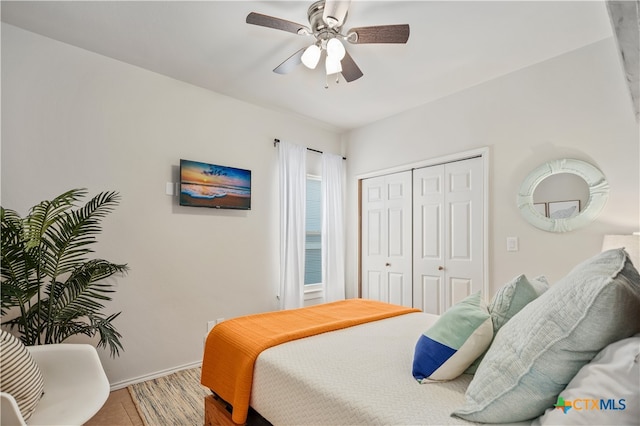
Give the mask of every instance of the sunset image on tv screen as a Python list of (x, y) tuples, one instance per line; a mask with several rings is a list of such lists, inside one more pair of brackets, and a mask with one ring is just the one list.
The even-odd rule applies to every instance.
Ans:
[(187, 160), (181, 160), (180, 167), (180, 204), (186, 206), (241, 209), (251, 209), (251, 171), (247, 170)]

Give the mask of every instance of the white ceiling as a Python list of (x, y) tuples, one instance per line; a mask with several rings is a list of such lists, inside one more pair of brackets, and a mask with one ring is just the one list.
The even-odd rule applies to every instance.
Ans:
[(290, 111), (319, 120), (338, 130), (356, 128), (614, 35), (605, 3), (593, 1), (376, 1), (353, 0), (344, 27), (408, 23), (412, 32), (407, 45), (347, 45), (347, 49), (364, 73), (364, 77), (351, 83), (330, 81), (326, 90), (323, 69), (310, 70), (300, 66), (288, 75), (276, 75), (272, 70), (300, 48), (311, 44), (312, 38), (244, 23), (246, 15), (253, 11), (308, 25), (307, 10), (312, 1), (7, 1), (2, 0), (2, 21), (85, 49), (242, 100), (277, 110)]

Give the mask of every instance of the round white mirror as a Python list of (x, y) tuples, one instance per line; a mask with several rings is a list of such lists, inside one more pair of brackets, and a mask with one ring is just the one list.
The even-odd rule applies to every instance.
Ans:
[(603, 208), (607, 201), (609, 189), (608, 183), (601, 171), (592, 165), (583, 161), (572, 159), (559, 159), (542, 164), (528, 175), (520, 187), (517, 199), (517, 205), (525, 219), (534, 226), (549, 232), (567, 232), (586, 225), (595, 219)]

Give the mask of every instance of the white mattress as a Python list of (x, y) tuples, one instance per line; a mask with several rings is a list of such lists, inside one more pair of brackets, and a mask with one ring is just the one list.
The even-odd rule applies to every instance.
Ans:
[(450, 382), (420, 384), (411, 376), (414, 348), (419, 336), (439, 317), (424, 313), (412, 313), (392, 318), (298, 340), (268, 349), (259, 356), (255, 365), (251, 402), (251, 406), (274, 425), (374, 425), (473, 424), (459, 418), (451, 417), (449, 413), (463, 404), (465, 391), (472, 377), (466, 374)]

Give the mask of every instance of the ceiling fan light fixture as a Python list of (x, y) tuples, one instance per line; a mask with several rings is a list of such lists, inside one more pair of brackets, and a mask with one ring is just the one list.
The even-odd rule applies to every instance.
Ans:
[(337, 58), (339, 61), (343, 59), (346, 53), (345, 47), (340, 41), (339, 39), (335, 38), (331, 38), (327, 43), (326, 48), (328, 56)]
[(315, 69), (320, 59), (321, 53), (321, 49), (317, 45), (313, 44), (306, 49), (301, 57), (301, 61), (306, 67), (311, 69)]
[(340, 60), (337, 57), (328, 55), (325, 62), (326, 72), (327, 75), (336, 74), (342, 72), (342, 68)]
[(310, 69), (316, 69), (326, 50), (325, 63), (327, 77), (331, 75), (342, 76), (346, 82), (352, 82), (362, 77), (363, 73), (349, 53), (345, 49), (345, 44), (378, 44), (382, 43), (401, 44), (407, 44), (410, 32), (409, 24), (378, 25), (358, 27), (353, 27), (343, 34), (343, 28), (348, 16), (351, 0), (314, 0), (307, 12), (309, 27), (288, 20), (259, 13), (253, 12), (247, 14), (246, 23), (288, 32), (299, 35), (312, 36), (315, 40), (311, 46), (299, 48), (296, 52), (274, 69), (275, 73), (286, 74), (301, 64)]

